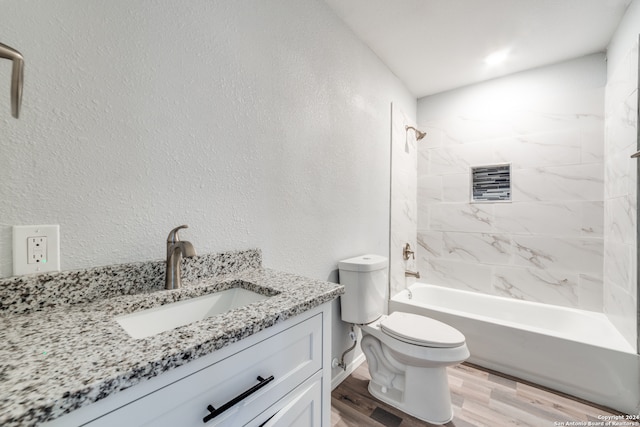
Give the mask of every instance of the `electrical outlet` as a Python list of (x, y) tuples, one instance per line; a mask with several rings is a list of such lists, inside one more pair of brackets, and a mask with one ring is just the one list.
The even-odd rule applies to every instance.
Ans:
[(59, 225), (36, 225), (32, 226), (13, 226), (13, 275), (34, 274), (55, 271), (60, 271), (60, 248)]
[(27, 260), (28, 264), (35, 264), (39, 263), (43, 264), (47, 263), (47, 237), (38, 236), (36, 237), (29, 237), (27, 240)]

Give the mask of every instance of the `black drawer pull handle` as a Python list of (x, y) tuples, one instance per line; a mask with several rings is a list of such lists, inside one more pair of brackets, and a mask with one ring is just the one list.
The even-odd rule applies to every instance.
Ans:
[(209, 410), (210, 414), (203, 418), (203, 422), (206, 423), (217, 416), (221, 414), (235, 405), (268, 384), (270, 382), (274, 380), (274, 376), (273, 375), (265, 379), (260, 376), (256, 377), (259, 383), (237, 396), (217, 409), (210, 405), (207, 406), (207, 410)]

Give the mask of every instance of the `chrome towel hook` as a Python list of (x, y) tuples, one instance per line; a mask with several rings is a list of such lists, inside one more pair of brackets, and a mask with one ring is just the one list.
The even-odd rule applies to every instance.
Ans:
[(8, 59), (13, 61), (11, 84), (11, 104), (12, 116), (17, 119), (19, 116), (21, 106), (23, 85), (24, 61), (23, 56), (16, 50), (4, 44), (0, 43), (0, 58)]

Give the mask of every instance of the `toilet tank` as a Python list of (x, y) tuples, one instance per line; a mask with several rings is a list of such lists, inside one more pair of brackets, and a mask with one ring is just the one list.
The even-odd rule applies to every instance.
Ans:
[(340, 297), (341, 303), (341, 317), (344, 322), (359, 324), (368, 324), (384, 314), (386, 303), (388, 279), (387, 272), (388, 261), (386, 257), (375, 255), (363, 255), (338, 262), (340, 283), (345, 287), (345, 293)]

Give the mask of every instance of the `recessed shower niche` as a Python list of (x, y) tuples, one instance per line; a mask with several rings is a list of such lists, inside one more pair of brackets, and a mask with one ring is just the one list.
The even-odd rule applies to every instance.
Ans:
[(471, 167), (471, 202), (485, 203), (492, 202), (511, 202), (511, 164), (502, 164), (500, 165), (494, 165)]

